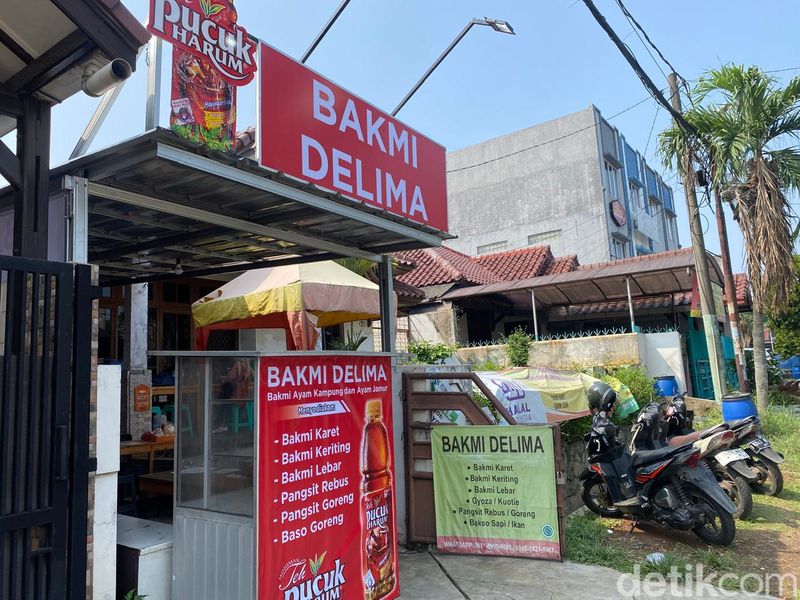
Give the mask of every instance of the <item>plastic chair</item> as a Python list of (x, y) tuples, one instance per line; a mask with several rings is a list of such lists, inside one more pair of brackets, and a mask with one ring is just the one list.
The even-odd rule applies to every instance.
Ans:
[(156, 406), (152, 406), (151, 409), (151, 414), (160, 415), (162, 414), (162, 412), (161, 408)]
[(181, 433), (188, 433), (190, 437), (194, 437), (193, 423), (192, 418), (191, 410), (189, 406), (182, 404), (180, 407), (180, 415), (181, 419), (180, 430)]
[(163, 407), (163, 412), (167, 417), (168, 422), (175, 423), (175, 405), (167, 405)]
[(245, 420), (242, 420), (242, 407), (237, 403), (232, 406), (232, 432), (239, 432), (241, 428), (249, 431), (253, 431), (254, 423), (254, 401), (249, 401), (245, 403), (246, 415)]

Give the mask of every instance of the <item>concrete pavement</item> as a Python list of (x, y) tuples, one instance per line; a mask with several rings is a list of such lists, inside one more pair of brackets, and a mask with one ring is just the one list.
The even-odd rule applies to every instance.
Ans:
[(622, 574), (609, 568), (579, 564), (497, 557), (435, 554), (424, 552), (405, 552), (400, 554), (400, 581), (403, 600), (530, 600), (550, 599), (603, 600), (621, 598), (702, 598), (754, 598), (750, 595), (716, 590), (716, 597), (708, 589), (699, 595), (681, 585), (674, 588), (667, 587), (661, 595), (646, 595), (640, 590), (637, 594), (625, 593), (635, 585), (631, 575), (626, 578), (621, 592), (618, 586)]

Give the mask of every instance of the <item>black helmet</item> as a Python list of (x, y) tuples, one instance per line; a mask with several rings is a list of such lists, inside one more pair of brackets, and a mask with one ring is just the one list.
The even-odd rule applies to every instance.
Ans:
[(590, 408), (605, 412), (609, 412), (616, 402), (616, 393), (607, 383), (600, 381), (595, 381), (587, 391), (587, 397)]

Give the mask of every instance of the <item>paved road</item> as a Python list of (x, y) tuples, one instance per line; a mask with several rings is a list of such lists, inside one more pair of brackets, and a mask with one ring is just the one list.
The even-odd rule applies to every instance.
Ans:
[(646, 598), (754, 598), (750, 595), (718, 591), (716, 596), (709, 591), (699, 595), (680, 586), (672, 590), (668, 588), (660, 595), (646, 595), (640, 590), (636, 593), (627, 593), (635, 584), (630, 576), (623, 581), (622, 592), (619, 587), (621, 573), (607, 568), (576, 564), (510, 558), (432, 554), (424, 552), (412, 553), (400, 554), (401, 588), (403, 600), (558, 600), (566, 599), (587, 600), (606, 600), (620, 598), (635, 598), (639, 600)]

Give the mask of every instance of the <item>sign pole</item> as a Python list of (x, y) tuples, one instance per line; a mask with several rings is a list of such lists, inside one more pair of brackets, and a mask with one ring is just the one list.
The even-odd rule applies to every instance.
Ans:
[(531, 288), (532, 312), (533, 316), (534, 332), (534, 337), (535, 341), (539, 341), (538, 324), (537, 314), (536, 309), (536, 305), (535, 292), (533, 288)]
[(152, 36), (148, 44), (146, 57), (148, 70), (146, 111), (145, 120), (145, 130), (149, 131), (157, 127), (160, 121), (161, 79), (162, 54), (163, 53), (161, 37)]

